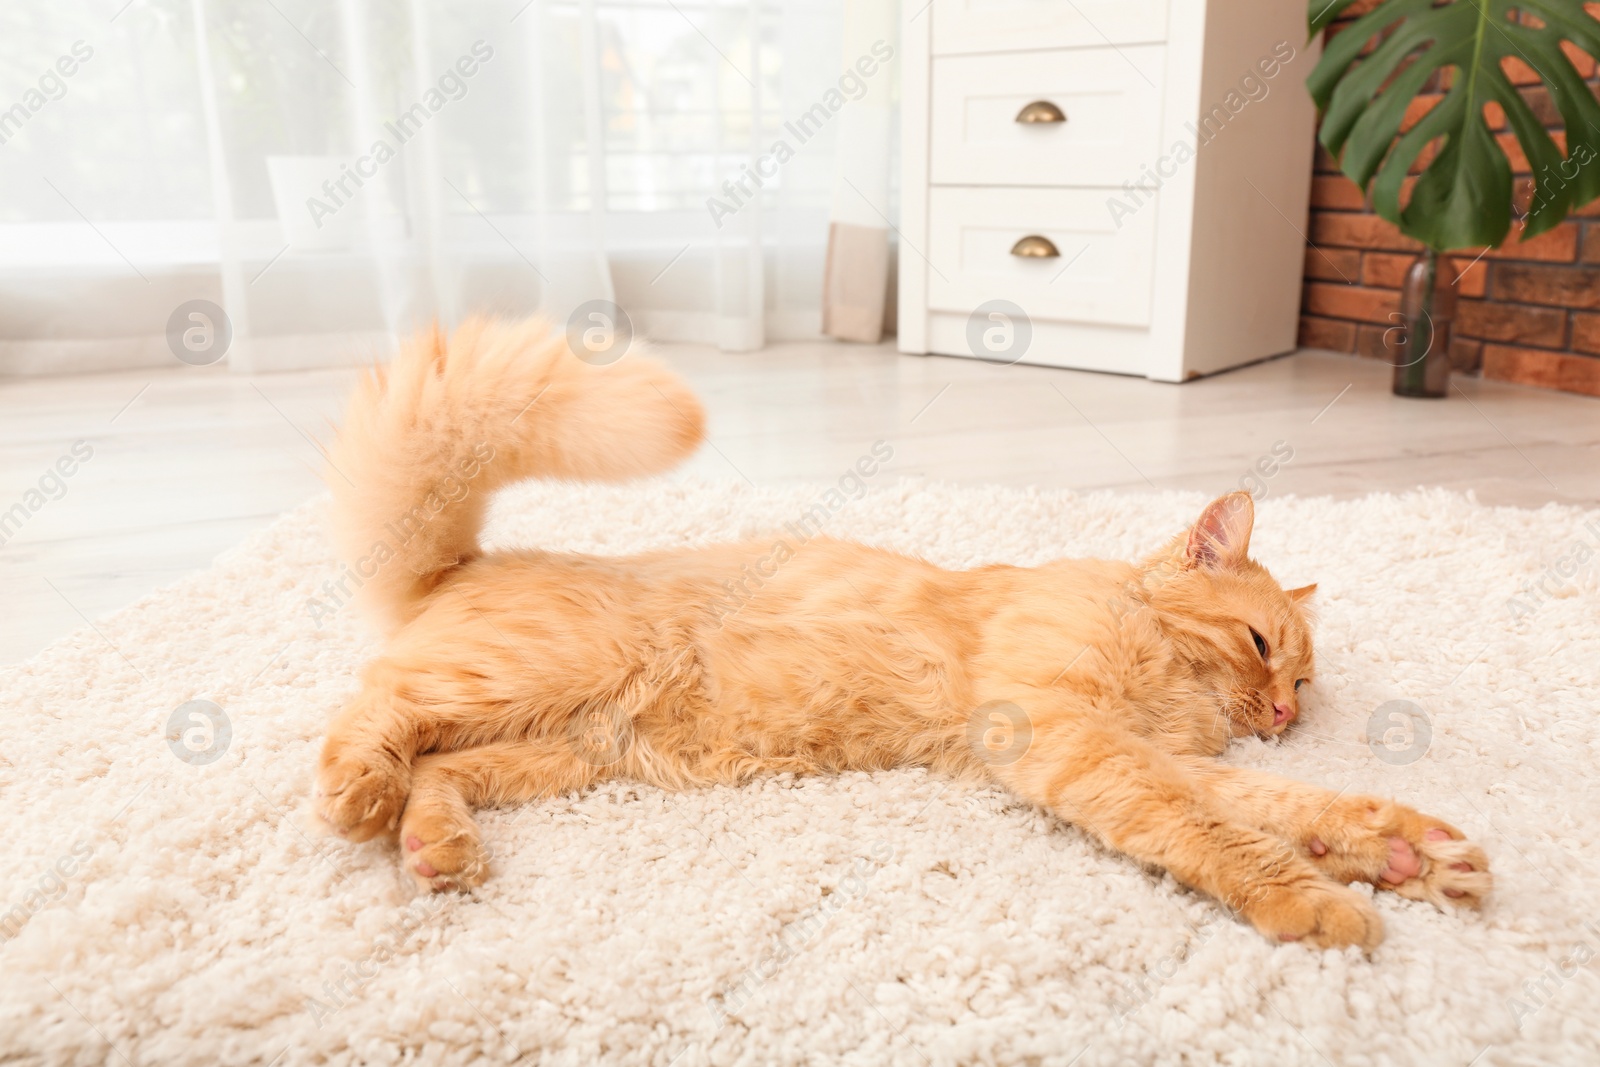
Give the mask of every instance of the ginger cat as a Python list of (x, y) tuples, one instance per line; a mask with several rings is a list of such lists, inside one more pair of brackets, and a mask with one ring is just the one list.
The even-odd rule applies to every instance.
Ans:
[[(675, 790), (763, 775), (922, 766), (953, 776), (991, 780), (1234, 909), (1269, 938), (1328, 947), (1378, 945), (1382, 921), (1356, 880), (1441, 906), (1478, 904), (1491, 887), (1485, 854), (1452, 826), (1385, 799), (1342, 794), (1215, 761), (1232, 735), (1279, 735), (1297, 716), (1297, 689), (1314, 674), (1304, 603), (1314, 587), (1285, 591), (1247, 553), (1254, 512), (1249, 494), (1231, 493), (1208, 506), (1193, 527), (1142, 563), (1063, 559), (1035, 569), (996, 565), (958, 572), (890, 552), (821, 537), (785, 554), (769, 540), (613, 558), (523, 550), (485, 553), (476, 541), (491, 490), (526, 477), (616, 480), (668, 470), (702, 441), (703, 411), (687, 387), (662, 365), (634, 355), (604, 368), (582, 362), (540, 324), (471, 320), (447, 340), (434, 330), (359, 385), (329, 458), (338, 545), (360, 579), (365, 606), (388, 638), (383, 655), (365, 668), (361, 693), (332, 720), (318, 766), (317, 815), (354, 842), (396, 834), (406, 870), (425, 888), (472, 888), (489, 873), (473, 809), (547, 797), (619, 776)], [(764, 579), (727, 613), (727, 591), (758, 560)]]

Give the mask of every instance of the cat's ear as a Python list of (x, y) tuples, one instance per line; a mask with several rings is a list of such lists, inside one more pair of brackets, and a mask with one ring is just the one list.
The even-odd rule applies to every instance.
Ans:
[(1317, 591), (1317, 584), (1313, 583), (1305, 586), (1286, 591), (1292, 602), (1297, 604), (1311, 597)]
[(1185, 554), (1188, 566), (1217, 570), (1236, 566), (1247, 558), (1250, 537), (1253, 526), (1253, 500), (1249, 492), (1237, 491), (1221, 497), (1209, 504), (1189, 533)]

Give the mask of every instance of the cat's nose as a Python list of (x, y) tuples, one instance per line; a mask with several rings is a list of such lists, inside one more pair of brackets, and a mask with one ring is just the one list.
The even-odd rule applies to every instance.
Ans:
[(1281, 703), (1274, 703), (1275, 712), (1274, 721), (1274, 725), (1282, 725), (1293, 720), (1296, 716), (1295, 710), (1287, 704)]

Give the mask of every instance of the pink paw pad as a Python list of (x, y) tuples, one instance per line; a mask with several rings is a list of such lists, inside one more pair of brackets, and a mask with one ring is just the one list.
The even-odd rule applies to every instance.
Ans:
[(415, 835), (409, 835), (406, 840), (406, 845), (409, 851), (415, 852), (420, 850), (423, 846), (423, 842)]
[(1392, 837), (1390, 841), (1390, 851), (1388, 864), (1380, 876), (1383, 881), (1397, 885), (1421, 873), (1421, 862), (1412, 847), (1404, 838)]
[(416, 866), (416, 870), (423, 878), (434, 878), (439, 872), (425, 861), (419, 861)]

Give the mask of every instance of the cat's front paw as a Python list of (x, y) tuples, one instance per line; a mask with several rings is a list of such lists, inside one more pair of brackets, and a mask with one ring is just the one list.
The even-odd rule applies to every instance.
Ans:
[(317, 787), (314, 808), (318, 817), (340, 836), (358, 842), (395, 830), (410, 788), (410, 768), (386, 756), (340, 747), (330, 742), (324, 749), (317, 769)]
[[(1390, 839), (1391, 857), (1389, 865), (1380, 876), (1378, 884), (1408, 898), (1430, 901), (1442, 909), (1451, 906), (1479, 907), (1493, 888), (1486, 855), (1480, 847), (1466, 840), (1460, 832), (1442, 823), (1436, 823), (1415, 836), (1397, 836)], [(1409, 827), (1414, 835), (1417, 827)]]
[(1307, 845), (1314, 861), (1331, 876), (1344, 881), (1362, 880), (1411, 899), (1427, 900), (1442, 908), (1453, 906), (1479, 907), (1493, 886), (1486, 854), (1453, 826), (1398, 804), (1358, 796), (1340, 804), (1335, 820), (1320, 826)]
[(1382, 942), (1384, 934), (1382, 920), (1371, 903), (1362, 893), (1329, 881), (1312, 881), (1262, 888), (1242, 910), (1244, 915), (1259, 931), (1270, 939), (1282, 942), (1302, 942), (1320, 948), (1341, 948), (1354, 945), (1368, 952)]
[(481, 884), (489, 875), (489, 852), (482, 844), (476, 821), (461, 805), (414, 794), (407, 806), (401, 824), (402, 867), (420, 888), (433, 891), (468, 890)]

